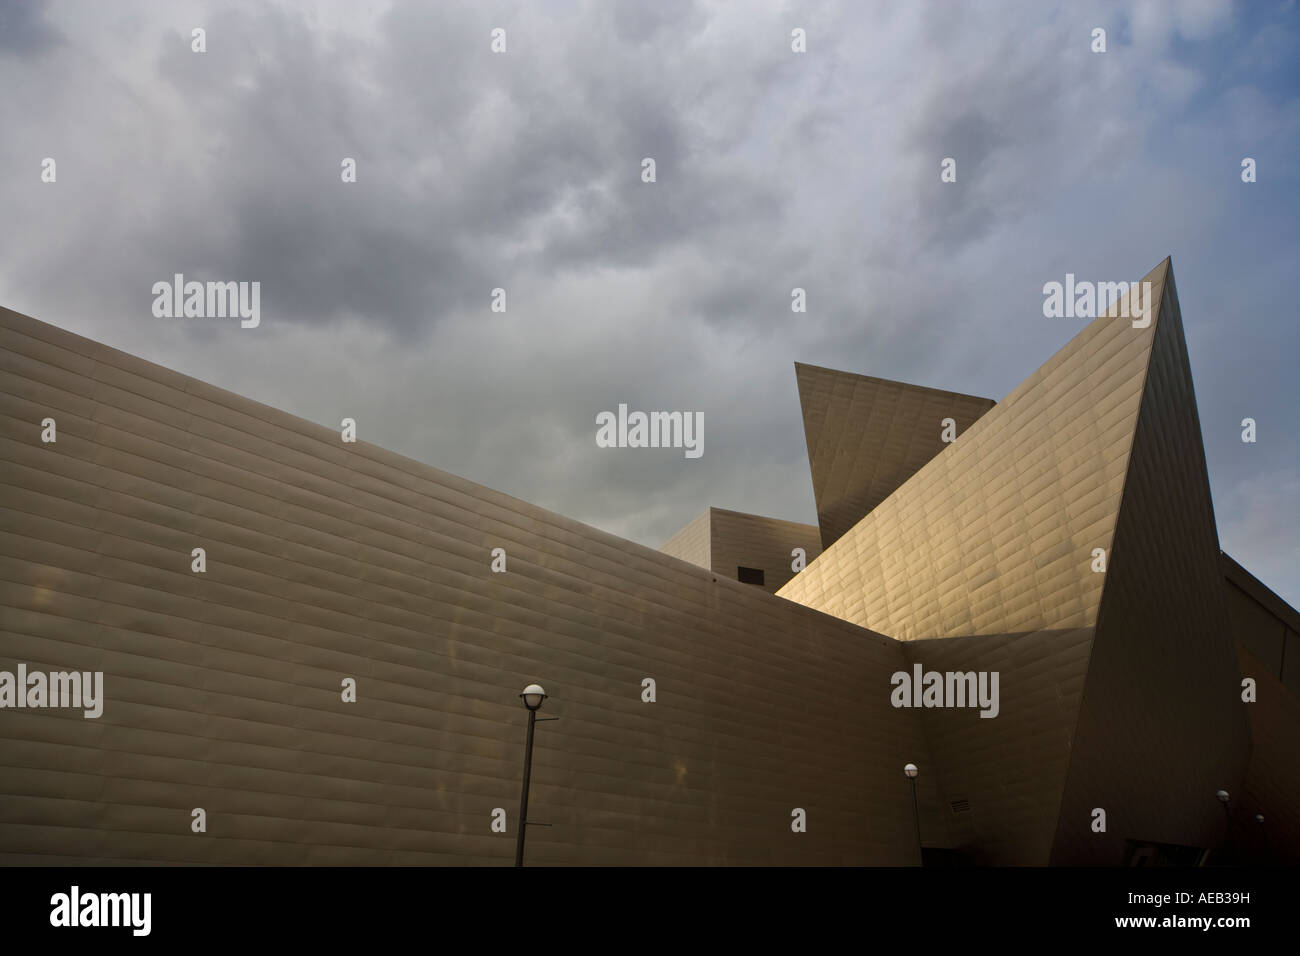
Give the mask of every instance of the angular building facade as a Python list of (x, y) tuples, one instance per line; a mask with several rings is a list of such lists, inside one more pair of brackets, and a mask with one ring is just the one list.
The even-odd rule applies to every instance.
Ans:
[(993, 400), (796, 363), (795, 369), (822, 542), (827, 548), (945, 447), (944, 428), (963, 432), (995, 404)]
[[(13, 863), (509, 864), (513, 859), (524, 725), (518, 690), (535, 679), (550, 693), (534, 754), (530, 811), (529, 864), (918, 864), (924, 858), (974, 864), (1102, 864), (1203, 859), (1300, 861), (1298, 614), (1219, 550), (1173, 271), (1167, 259), (1148, 276), (1157, 305), (1145, 326), (1108, 312), (1000, 402), (797, 365), (819, 527), (710, 508), (657, 552), (401, 457), (12, 312), (0, 311), (0, 672), (103, 672), (102, 716), (55, 707), (0, 706), (0, 862)], [(997, 714), (966, 707), (897, 706), (899, 675), (997, 673)], [(903, 764), (917, 763), (917, 818)]]
[[(1223, 826), (1222, 808), (1208, 796), (1243, 778), (1250, 743), (1232, 636), (1227, 625), (1209, 487), (1173, 279), (1167, 261), (1146, 277), (1156, 308), (1144, 325), (1120, 318), (1118, 306), (1088, 326), (1060, 352), (861, 520), (780, 593), (792, 599), (908, 642), (931, 670), (999, 670), (1005, 706), (999, 720), (976, 725), (945, 709), (927, 713), (945, 786), (997, 821), (977, 842), (989, 861), (1109, 862), (1122, 858), (1128, 838), (1161, 845), (1209, 846)], [(1107, 811), (1107, 831), (1093, 832), (1092, 810)], [(935, 638), (949, 639), (936, 652), (944, 666), (930, 665), (930, 645)]]
[(797, 567), (804, 566), (821, 553), (819, 528), (811, 525), (714, 508), (710, 508), (663, 544), (660, 551), (745, 583), (754, 584), (774, 594), (794, 577)]
[[(68, 709), (0, 708), (0, 862), (27, 863), (509, 864), (513, 861), (525, 720), (517, 693), (535, 679), (550, 693), (533, 760), (530, 820), (527, 862), (539, 864), (917, 863), (904, 762), (928, 763), (919, 723), (862, 688), (883, 685), (904, 663), (898, 642), (365, 443), (343, 444), (339, 434), (9, 311), (0, 324), (0, 671), (103, 672), (105, 701), (99, 719)], [(506, 573), (491, 571), (495, 548), (506, 550)], [(206, 571), (192, 571), (195, 547), (205, 549)], [(55, 420), (57, 441), (42, 442), (45, 419)], [(356, 681), (356, 702), (341, 699), (345, 679)], [(805, 811), (807, 831), (792, 831), (793, 811)], [(643, 702), (646, 678), (656, 681), (656, 702)], [(206, 831), (193, 832), (195, 809), (205, 810)], [(927, 780), (921, 793), (931, 808), (940, 801)]]

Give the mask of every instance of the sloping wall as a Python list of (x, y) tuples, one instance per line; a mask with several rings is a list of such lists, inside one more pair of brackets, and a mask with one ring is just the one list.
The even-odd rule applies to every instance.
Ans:
[[(1224, 836), (1223, 808), (1214, 795), (1220, 789), (1237, 792), (1244, 776), (1250, 745), (1233, 635), (1227, 619), (1216, 529), (1200, 428), (1172, 269), (1165, 281), (1148, 371), (1089, 664), (1053, 859), (1053, 863), (1118, 865), (1124, 861), (1126, 840), (1193, 847), (1220, 847)], [(1106, 810), (1106, 832), (1093, 832), (1092, 810)]]
[[(1112, 311), (1087, 326), (1035, 373), (868, 514), (780, 592), (782, 596), (903, 640), (1094, 626), (1104, 575), (1090, 572), (1093, 548), (1109, 549), (1135, 427), (1155, 321), (1139, 329)], [(1167, 261), (1146, 277), (1159, 303)]]
[(1226, 553), (1220, 553), (1220, 564), (1224, 574), (1224, 583), (1229, 622), (1238, 643), (1246, 647), (1267, 672), (1282, 681), (1292, 695), (1300, 698), (1300, 614)]
[(951, 418), (959, 435), (995, 404), (993, 400), (799, 363), (795, 367), (823, 548), (828, 547), (947, 446), (942, 440), (944, 419)]
[[(103, 670), (106, 700), (99, 720), (65, 710), (0, 709), (0, 863), (130, 862), (379, 864), (512, 863), (526, 720), (516, 694), (535, 679), (551, 693), (536, 738), (531, 815), (529, 863), (911, 863), (917, 860), (904, 762), (929, 763), (915, 716), (888, 706), (888, 678), (904, 661), (896, 642), (364, 443), (343, 445), (337, 433), (8, 311), (0, 311), (0, 668)], [(489, 570), (494, 547), (508, 552), (506, 574)], [(207, 832), (191, 833), (191, 809), (206, 809)], [(792, 809), (807, 810), (807, 833), (791, 832)], [(490, 831), (492, 810), (507, 811), (508, 833)], [(57, 421), (57, 443), (39, 440), (46, 416)], [(207, 573), (190, 571), (195, 547), (206, 548)], [(357, 702), (341, 701), (341, 681), (357, 680)], [(657, 702), (642, 702), (642, 679), (656, 680)]]
[(673, 535), (660, 547), (661, 552), (704, 568), (711, 568), (710, 532), (710, 511), (706, 510)]

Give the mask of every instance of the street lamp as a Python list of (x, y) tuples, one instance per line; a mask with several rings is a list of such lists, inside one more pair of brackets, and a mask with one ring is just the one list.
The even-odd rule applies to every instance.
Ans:
[(531, 684), (519, 695), (523, 700), (526, 707), (531, 711), (536, 711), (540, 706), (543, 700), (546, 696), (544, 689), (539, 685), (535, 684)]
[(904, 774), (909, 780), (913, 797), (915, 826), (918, 849), (920, 855), (924, 866), (919, 817), (919, 810), (916, 791), (916, 778), (919, 772), (918, 767), (912, 763), (907, 763), (904, 768)]
[(522, 867), (527, 821), (527, 809), (536, 713), (547, 695), (541, 686), (535, 683), (527, 686), (519, 696), (529, 712), (529, 717), (520, 806), (517, 824), (517, 841), (515, 867)]

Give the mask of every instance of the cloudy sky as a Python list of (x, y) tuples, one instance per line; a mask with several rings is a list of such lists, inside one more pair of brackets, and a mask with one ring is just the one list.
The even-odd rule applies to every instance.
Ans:
[[(333, 428), (348, 415), (370, 441), (654, 547), (708, 505), (816, 522), (793, 368), (795, 360), (1001, 399), (1086, 323), (1042, 317), (1043, 283), (1061, 279), (1135, 280), (1172, 254), (1189, 342), (1222, 546), (1290, 602), (1300, 605), (1300, 387), (1297, 383), (1300, 29), (1295, 3), (911, 3), (648, 0), (380, 3), (0, 2), (0, 303)], [(595, 414), (620, 404), (704, 412), (704, 456), (596, 448)], [(194, 280), (261, 281), (261, 324), (154, 317), (152, 285), (179, 272)], [(939, 183), (942, 158), (957, 159), (957, 184)], [(1258, 420), (1259, 442), (1241, 443), (1241, 418)], [(793, 287), (807, 289), (808, 313), (791, 313)], [(1241, 158), (1256, 159), (1258, 182), (1241, 182)], [(1093, 28), (1107, 29), (1107, 53), (1091, 52)], [(57, 183), (40, 182), (43, 158), (56, 159)], [(342, 183), (342, 158), (357, 160), (357, 183)], [(791, 52), (792, 29), (806, 30), (807, 53)], [(657, 182), (642, 183), (642, 158), (655, 158)], [(506, 53), (491, 52), (491, 30), (505, 29)], [(191, 51), (193, 28), (206, 30), (206, 53)], [(496, 287), (506, 289), (506, 313), (489, 309)]]

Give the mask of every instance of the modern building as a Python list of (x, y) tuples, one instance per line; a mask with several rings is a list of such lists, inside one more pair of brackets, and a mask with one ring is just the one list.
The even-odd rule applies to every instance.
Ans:
[(804, 566), (821, 552), (820, 530), (815, 526), (711, 507), (664, 543), (661, 551), (744, 583), (758, 585), (774, 595), (795, 576), (797, 567)]
[[(1, 863), (506, 864), (513, 862), (525, 722), (518, 691), (535, 680), (548, 690), (531, 776), (529, 864), (915, 864), (925, 862), (1032, 865), (1300, 861), (1300, 615), (1219, 549), (1172, 267), (1167, 260), (1149, 274), (1158, 307), (1143, 326), (1111, 308), (1000, 402), (797, 364), (818, 527), (710, 508), (657, 552), (7, 310), (0, 310), (0, 848)], [(97, 718), (44, 693), (17, 707), (19, 668), (29, 674), (103, 674)], [(914, 804), (904, 764), (919, 766)]]

